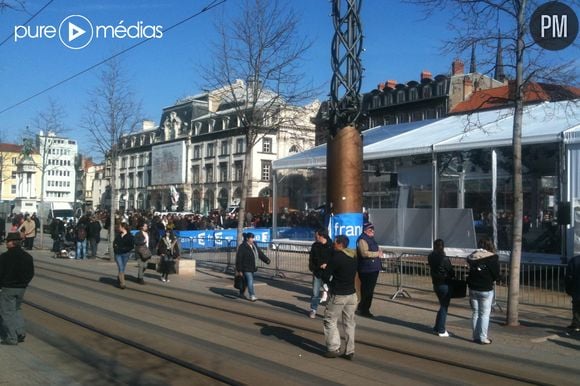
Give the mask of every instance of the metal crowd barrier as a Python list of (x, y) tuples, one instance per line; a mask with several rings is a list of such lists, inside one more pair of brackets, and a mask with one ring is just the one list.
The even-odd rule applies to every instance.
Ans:
[[(398, 297), (412, 297), (407, 290), (433, 291), (426, 252), (406, 252), (402, 253), (385, 249), (382, 261), (382, 269), (377, 285), (393, 288), (392, 300)], [(520, 302), (524, 304), (537, 305), (548, 305), (558, 307), (569, 307), (570, 301), (564, 290), (564, 279), (567, 265), (555, 264), (539, 264), (521, 263), (520, 290)], [(274, 242), (265, 243), (257, 242), (259, 246), (271, 260), (270, 266), (257, 259), (256, 265), (259, 269), (270, 273), (275, 277), (285, 278), (287, 273), (309, 275), (308, 262), (310, 245)], [(184, 257), (223, 266), (225, 272), (235, 271), (236, 240), (205, 238), (189, 238), (180, 238), (182, 253)], [(508, 291), (509, 263), (500, 262), (501, 279), (496, 286), (496, 301), (507, 303)], [(465, 258), (449, 256), (458, 279), (466, 279), (468, 268)]]

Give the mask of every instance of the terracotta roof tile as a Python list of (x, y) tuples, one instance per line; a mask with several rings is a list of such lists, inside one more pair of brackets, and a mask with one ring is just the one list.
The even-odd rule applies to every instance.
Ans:
[(14, 153), (20, 153), (22, 150), (22, 146), (20, 145), (5, 143), (0, 143), (0, 152), (4, 152), (7, 153), (7, 152)]
[[(508, 85), (490, 89), (476, 91), (468, 99), (457, 104), (450, 112), (450, 114), (462, 113), (479, 110), (497, 109), (513, 103), (513, 98), (515, 86), (514, 82), (510, 81)], [(524, 93), (524, 103), (534, 103), (546, 101), (555, 101), (580, 98), (580, 88), (550, 84), (536, 83), (529, 83)]]

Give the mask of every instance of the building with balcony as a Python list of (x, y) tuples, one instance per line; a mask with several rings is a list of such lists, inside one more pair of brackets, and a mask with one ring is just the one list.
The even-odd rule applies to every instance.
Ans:
[[(156, 126), (151, 122), (144, 126), (142, 131), (124, 136), (120, 142), (117, 172), (120, 207), (128, 209), (154, 209), (160, 211), (178, 210), (206, 213), (214, 209), (224, 209), (228, 206), (238, 204), (242, 193), (242, 176), (247, 148), (244, 129), (238, 116), (240, 109), (231, 101), (223, 90), (214, 90), (183, 99), (163, 109), (160, 125)], [(316, 114), (320, 104), (316, 102), (307, 106), (284, 107), (278, 111), (275, 117), (264, 118), (257, 142), (252, 148), (248, 196), (271, 196), (271, 164), (275, 160), (314, 146), (314, 126), (309, 119)], [(234, 87), (242, 95), (247, 92), (247, 84), (239, 79)], [(293, 123), (275, 125), (272, 121), (277, 120)]]

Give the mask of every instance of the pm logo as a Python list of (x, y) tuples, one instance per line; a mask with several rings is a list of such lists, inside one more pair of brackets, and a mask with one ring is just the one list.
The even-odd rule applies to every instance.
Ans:
[(81, 15), (70, 15), (61, 22), (59, 26), (59, 37), (62, 44), (71, 49), (77, 50), (84, 48), (90, 44), (93, 38), (93, 27), (89, 19)]
[(573, 43), (578, 33), (578, 18), (572, 9), (568, 6), (560, 2), (553, 1), (544, 4), (537, 8), (530, 20), (530, 31), (535, 42), (540, 46), (545, 49), (554, 51), (564, 49)]

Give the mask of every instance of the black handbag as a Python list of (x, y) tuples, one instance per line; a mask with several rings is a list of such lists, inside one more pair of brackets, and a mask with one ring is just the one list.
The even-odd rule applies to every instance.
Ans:
[(236, 275), (234, 278), (234, 287), (242, 292), (244, 292), (246, 287), (246, 285), (244, 277)]
[(145, 245), (140, 245), (135, 248), (135, 251), (138, 256), (142, 261), (146, 261), (150, 259), (152, 257), (152, 253), (149, 248)]
[(448, 280), (448, 281), (450, 296), (452, 298), (462, 298), (466, 297), (467, 287), (467, 283), (465, 280), (453, 279)]

